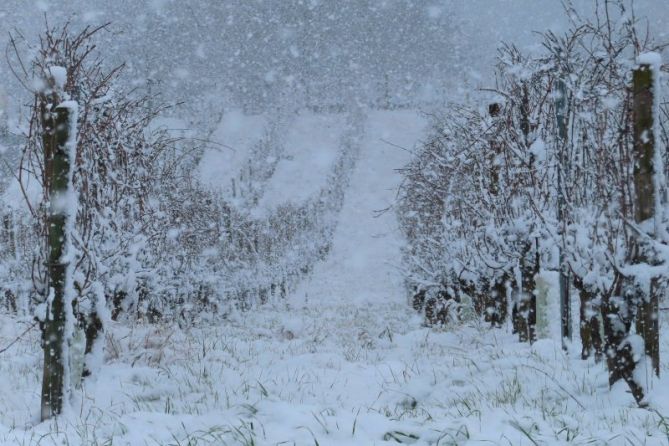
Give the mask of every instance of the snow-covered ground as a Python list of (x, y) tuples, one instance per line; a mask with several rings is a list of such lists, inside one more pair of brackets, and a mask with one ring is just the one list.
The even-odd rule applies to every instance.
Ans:
[[(543, 339), (531, 346), (518, 343), (508, 330), (492, 330), (475, 322), (450, 331), (423, 328), (421, 319), (410, 311), (397, 269), (400, 261), (400, 241), (393, 212), (378, 213), (391, 203), (400, 177), (395, 170), (407, 162), (409, 151), (424, 133), (425, 120), (412, 111), (369, 112), (363, 144), (345, 197), (329, 257), (286, 299), (200, 327), (114, 325), (107, 331), (106, 364), (74, 395), (68, 413), (54, 421), (38, 424), (41, 352), (36, 329), (0, 356), (0, 444), (15, 445), (344, 445), (373, 445), (411, 443), (418, 445), (669, 445), (669, 392), (666, 380), (654, 383), (653, 410), (638, 409), (623, 385), (609, 391), (605, 366), (578, 359), (576, 345), (567, 357), (556, 343)], [(6, 317), (0, 326), (0, 347), (8, 344), (27, 324)], [(296, 154), (293, 159), (312, 163), (312, 155)], [(663, 338), (662, 353), (669, 351), (669, 337)], [(665, 354), (661, 372), (669, 372)], [(313, 144), (304, 142), (303, 149), (313, 149)]]

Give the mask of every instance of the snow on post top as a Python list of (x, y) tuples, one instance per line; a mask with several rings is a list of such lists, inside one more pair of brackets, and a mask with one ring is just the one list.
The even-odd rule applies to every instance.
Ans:
[(76, 101), (72, 100), (65, 100), (58, 105), (58, 108), (65, 108), (69, 110), (70, 112), (77, 111), (78, 111), (78, 104)]
[(48, 68), (50, 77), (53, 79), (54, 84), (54, 88), (59, 90), (63, 90), (65, 86), (67, 79), (67, 68), (60, 66), (52, 66)]
[(654, 52), (648, 52), (642, 53), (638, 56), (638, 64), (646, 64), (651, 66), (655, 69), (659, 69), (662, 63), (662, 57), (660, 53)]

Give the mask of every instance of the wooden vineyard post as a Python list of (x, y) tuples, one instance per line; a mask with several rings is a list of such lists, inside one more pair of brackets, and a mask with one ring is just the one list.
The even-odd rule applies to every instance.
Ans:
[[(660, 167), (654, 167), (655, 138), (653, 126), (654, 94), (653, 87), (654, 83), (652, 67), (648, 64), (641, 64), (633, 73), (633, 113), (634, 155), (635, 220), (638, 225), (655, 217), (655, 208), (656, 194), (654, 181), (655, 169)], [(659, 353), (659, 325), (658, 321), (659, 301), (659, 288), (658, 279), (652, 278), (649, 294), (641, 297), (637, 311), (636, 328), (637, 332), (644, 340), (645, 352), (651, 359), (654, 372), (658, 377), (660, 372)], [(648, 262), (647, 258), (638, 245), (635, 263)]]
[(45, 113), (43, 133), (44, 153), (48, 179), (48, 190), (50, 201), (47, 218), (48, 224), (47, 236), (48, 282), (48, 294), (43, 336), (44, 366), (41, 399), (41, 419), (45, 420), (62, 412), (66, 377), (67, 352), (65, 347), (67, 318), (72, 316), (71, 302), (68, 302), (66, 290), (67, 262), (64, 256), (69, 236), (67, 225), (68, 216), (67, 201), (71, 164), (68, 145), (70, 134), (70, 108), (61, 105)]
[[(558, 208), (558, 221), (560, 234), (564, 237), (564, 233), (566, 224), (565, 214), (566, 202), (564, 192), (564, 167), (566, 164), (566, 146), (568, 137), (567, 94), (566, 85), (562, 79), (557, 79), (556, 84), (555, 109), (556, 114), (558, 153), (557, 182)], [(563, 243), (561, 243), (559, 249), (559, 287), (561, 318), (561, 337), (562, 347), (565, 351), (567, 347), (566, 340), (572, 340), (570, 299), (569, 288), (569, 273), (566, 266), (563, 249)]]

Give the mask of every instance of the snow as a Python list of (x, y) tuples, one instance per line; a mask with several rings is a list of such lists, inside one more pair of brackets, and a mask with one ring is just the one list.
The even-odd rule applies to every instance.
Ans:
[[(65, 100), (56, 109), (67, 109), (69, 126), (68, 133), (68, 138), (65, 143), (69, 164), (67, 190), (64, 197), (56, 197), (55, 209), (50, 212), (61, 213), (65, 216), (64, 232), (65, 244), (60, 262), (66, 265), (65, 270), (65, 278), (63, 294), (65, 319), (62, 352), (64, 367), (63, 375), (65, 383), (63, 393), (64, 405), (67, 405), (72, 388), (70, 383), (79, 381), (79, 375), (73, 375), (70, 359), (71, 355), (76, 356), (78, 347), (74, 344), (77, 336), (73, 308), (78, 295), (75, 289), (75, 268), (77, 256), (77, 249), (72, 239), (75, 233), (75, 227), (79, 204), (79, 197), (73, 185), (73, 178), (77, 155), (79, 104), (74, 100)], [(74, 352), (70, 352), (70, 347), (74, 347)], [(43, 418), (51, 415), (43, 413)], [(60, 205), (60, 210), (58, 200), (64, 201)], [(83, 371), (83, 360), (81, 368)]]
[(553, 339), (560, 339), (561, 335), (561, 322), (559, 317), (555, 317), (552, 315), (560, 315), (559, 274), (557, 271), (542, 270), (536, 278), (537, 294), (537, 334), (538, 338)]
[(67, 81), (67, 68), (60, 66), (52, 66), (48, 68), (49, 75), (53, 80), (55, 89), (62, 91), (64, 88)]
[(640, 54), (638, 60), (640, 64), (647, 64), (651, 66), (653, 84), (652, 88), (654, 97), (653, 110), (653, 126), (652, 128), (653, 136), (657, 142), (653, 154), (653, 165), (659, 167), (653, 169), (653, 179), (655, 194), (654, 233), (658, 239), (667, 241), (669, 238), (666, 227), (661, 223), (665, 221), (665, 211), (663, 205), (665, 199), (666, 191), (666, 181), (664, 169), (658, 168), (663, 165), (662, 151), (658, 149), (660, 145), (661, 126), (660, 119), (661, 115), (660, 106), (663, 96), (661, 85), (663, 74), (661, 70), (662, 60), (661, 54), (654, 52)]
[(651, 65), (655, 69), (659, 69), (662, 64), (662, 54), (655, 52), (647, 52), (641, 53), (638, 57), (638, 64), (646, 64)]
[(546, 155), (547, 151), (545, 142), (539, 138), (534, 141), (530, 147), (530, 152), (534, 155), (536, 160), (540, 162), (546, 160)]

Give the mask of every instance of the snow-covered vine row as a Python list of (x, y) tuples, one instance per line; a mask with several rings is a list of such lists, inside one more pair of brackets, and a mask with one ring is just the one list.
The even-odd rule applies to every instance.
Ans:
[[(643, 403), (643, 380), (633, 373), (636, 367), (645, 370), (644, 351), (657, 367), (657, 329), (648, 328), (657, 320), (657, 296), (662, 296), (669, 276), (665, 173), (666, 169), (667, 113), (661, 112), (663, 79), (657, 52), (664, 47), (648, 36), (641, 40), (637, 20), (623, 2), (600, 2), (592, 20), (579, 15), (572, 7), (564, 6), (572, 27), (565, 34), (543, 33), (540, 52), (527, 54), (511, 44), (500, 48), (496, 70), (497, 85), (478, 104), (454, 105), (434, 122), (432, 134), (405, 170), (398, 209), (408, 243), (404, 259), (416, 309), (424, 308), (429, 323), (444, 322), (469, 308), (498, 326), (511, 314), (514, 329), (522, 342), (536, 339), (537, 285), (543, 271), (561, 271), (580, 300), (580, 336), (583, 343), (583, 358), (607, 356), (611, 383), (625, 379), (639, 402)], [(643, 130), (642, 108), (655, 94), (655, 125)], [(645, 71), (655, 81), (648, 94), (637, 85), (639, 77)], [(650, 143), (657, 152), (651, 162), (639, 151)]]

